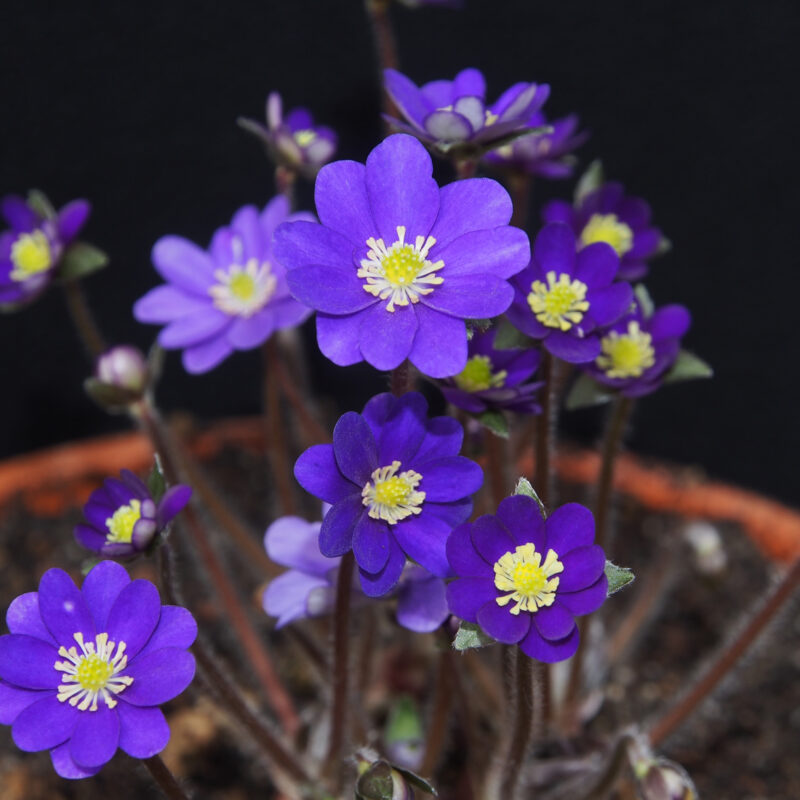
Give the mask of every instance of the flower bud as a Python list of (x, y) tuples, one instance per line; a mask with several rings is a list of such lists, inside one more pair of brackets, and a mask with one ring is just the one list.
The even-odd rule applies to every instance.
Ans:
[(658, 759), (649, 765), (641, 778), (639, 786), (643, 800), (694, 800), (698, 797), (697, 792), (691, 779), (684, 769), (677, 763), (664, 759)]
[(363, 748), (356, 755), (356, 762), (359, 775), (355, 788), (355, 800), (414, 800), (414, 793), (403, 775), (388, 762), (378, 758), (374, 752)]
[(101, 355), (97, 360), (94, 377), (87, 379), (84, 385), (87, 392), (97, 403), (108, 410), (120, 410), (141, 398), (148, 385), (148, 364), (143, 354), (135, 347), (123, 345), (112, 348)]

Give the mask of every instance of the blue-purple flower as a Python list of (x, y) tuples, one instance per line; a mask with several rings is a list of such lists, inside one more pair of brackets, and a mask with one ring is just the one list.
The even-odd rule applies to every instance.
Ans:
[(392, 69), (385, 69), (384, 76), (386, 90), (404, 118), (405, 123), (390, 117), (385, 117), (396, 129), (412, 134), (428, 144), (446, 152), (455, 147), (468, 147), (479, 152), (501, 143), (509, 137), (530, 127), (529, 119), (546, 101), (550, 92), (549, 85), (519, 82), (506, 90), (494, 104), (486, 104), (486, 80), (480, 71), (471, 68), (461, 71), (452, 81), (436, 80), (419, 87), (406, 76)]
[(556, 357), (571, 363), (585, 363), (593, 360), (600, 354), (600, 339), (599, 330), (614, 323), (630, 308), (634, 296), (631, 287), (625, 282), (613, 283), (619, 268), (619, 258), (611, 246), (603, 242), (593, 243), (576, 252), (576, 238), (570, 227), (561, 223), (545, 225), (535, 240), (533, 258), (529, 266), (514, 278), (515, 299), (507, 315), (512, 324), (525, 334), (542, 341), (543, 346)]
[(128, 470), (121, 470), (120, 479), (107, 478), (102, 487), (93, 492), (83, 509), (85, 522), (77, 525), (74, 532), (76, 540), (86, 548), (109, 557), (129, 557), (144, 551), (150, 546), (156, 536), (162, 532), (189, 501), (192, 491), (190, 487), (183, 485), (176, 485), (167, 490), (159, 500), (154, 499), (144, 482)]
[(481, 467), (459, 454), (464, 432), (456, 420), (448, 417), (427, 418), (427, 404), (422, 395), (413, 391), (398, 398), (388, 394), (376, 395), (366, 405), (362, 413), (348, 412), (335, 425), (332, 445), (315, 445), (300, 456), (295, 467), (295, 476), (304, 489), (333, 506), (322, 521), (318, 546), (324, 556), (335, 557), (353, 551), (364, 593), (373, 597), (387, 594), (398, 582), (408, 557), (437, 577), (446, 577), (450, 572), (445, 552), (446, 540), (452, 528), (467, 519), (472, 509), (471, 495), (480, 488), (483, 478)]
[(456, 528), (448, 540), (447, 553), (450, 563), (458, 578), (447, 586), (447, 598), (451, 612), (466, 621), (478, 625), (494, 639), (507, 644), (518, 644), (525, 654), (540, 661), (550, 663), (565, 660), (574, 654), (580, 642), (575, 617), (596, 611), (606, 599), (608, 584), (604, 573), (605, 557), (602, 548), (594, 544), (594, 520), (590, 510), (573, 502), (558, 508), (544, 521), (536, 501), (524, 495), (515, 495), (502, 501), (495, 516), (486, 515)]
[(553, 129), (548, 133), (535, 133), (524, 135), (485, 154), (484, 158), (488, 163), (517, 170), (549, 179), (564, 179), (572, 176), (576, 162), (573, 152), (587, 140), (589, 135), (587, 131), (576, 132), (579, 122), (577, 115), (572, 115), (549, 122), (543, 112), (537, 110), (528, 121), (528, 126), (535, 129), (547, 126)]
[(506, 410), (524, 414), (535, 414), (541, 411), (535, 396), (543, 383), (531, 380), (541, 361), (541, 353), (535, 349), (496, 349), (493, 342), (498, 331), (495, 327), (484, 332), (476, 331), (469, 342), (467, 365), (460, 373), (441, 382), (440, 386), (444, 395), (448, 401), (459, 408), (475, 414), (491, 411)]
[(89, 203), (84, 200), (73, 200), (65, 206), (52, 218), (44, 217), (20, 196), (8, 196), (2, 199), (2, 214), (11, 229), (0, 232), (0, 306), (14, 305), (30, 301), (43, 291), (52, 278), (68, 245), (73, 241), (86, 221), (90, 211)]
[(618, 279), (633, 280), (646, 276), (648, 270), (647, 261), (659, 253), (663, 237), (661, 230), (651, 225), (651, 212), (649, 204), (641, 198), (626, 195), (621, 183), (607, 182), (583, 196), (574, 207), (566, 201), (553, 200), (544, 207), (542, 214), (545, 222), (561, 222), (570, 225), (577, 238), (577, 247), (582, 248), (596, 242), (606, 242), (614, 248), (621, 260)]
[(513, 207), (507, 192), (497, 182), (486, 179), (461, 180), (440, 189), (432, 175), (432, 160), (422, 145), (409, 135), (392, 135), (372, 151), (365, 164), (340, 160), (321, 169), (314, 190), (320, 223), (294, 222), (280, 226), (275, 237), (275, 254), (288, 271), (287, 282), (297, 300), (317, 310), (317, 333), (320, 350), (341, 367), (364, 360), (380, 370), (392, 370), (408, 358), (429, 377), (444, 377), (461, 372), (467, 361), (466, 318), (491, 318), (504, 312), (514, 297), (508, 279), (528, 263), (530, 250), (526, 233), (509, 225)]
[[(310, 523), (300, 518), (288, 516), (278, 519), (267, 529), (264, 542), (267, 553), (273, 561), (289, 568), (286, 572), (271, 581), (263, 595), (263, 607), (268, 615), (278, 617), (277, 628), (297, 620), (332, 613), (335, 603), (336, 584), (341, 557), (327, 558), (320, 553), (318, 542), (321, 523)], [(416, 632), (430, 632), (437, 629), (449, 615), (445, 595), (444, 581), (418, 565), (406, 565), (397, 587), (397, 621), (404, 627)], [(354, 602), (366, 602), (354, 581)]]
[(582, 369), (595, 380), (616, 390), (628, 397), (638, 397), (651, 393), (658, 388), (678, 357), (680, 350), (680, 339), (688, 330), (691, 320), (689, 311), (682, 305), (668, 305), (657, 310), (649, 316), (644, 313), (638, 302), (632, 311), (603, 333), (600, 340), (601, 352), (592, 362), (582, 365)]
[(166, 235), (157, 241), (152, 252), (153, 265), (167, 283), (150, 291), (134, 305), (134, 315), (139, 322), (166, 324), (157, 340), (166, 349), (183, 349), (183, 365), (189, 373), (203, 373), (214, 367), (236, 350), (247, 350), (257, 347), (270, 337), (275, 330), (300, 324), (311, 312), (291, 297), (286, 282), (285, 270), (272, 256), (272, 236), (277, 226), (287, 220), (311, 219), (310, 215), (302, 213), (289, 215), (287, 199), (281, 195), (271, 200), (261, 213), (253, 206), (245, 206), (235, 214), (230, 225), (217, 230), (207, 251), (182, 237)]
[(43, 574), (37, 591), (18, 596), (9, 607), (6, 618), (10, 634), (0, 637), (0, 723), (10, 725), (13, 740), (21, 750), (32, 752), (50, 750), (53, 766), (61, 777), (76, 779), (95, 775), (119, 748), (135, 758), (149, 758), (164, 749), (171, 732), (159, 706), (181, 693), (190, 684), (195, 672), (194, 658), (187, 650), (196, 638), (197, 626), (191, 614), (184, 608), (161, 604), (157, 588), (147, 580), (131, 580), (122, 565), (104, 560), (89, 572), (79, 590), (66, 572), (52, 568)]
[(266, 106), (266, 126), (254, 120), (241, 119), (240, 123), (245, 129), (258, 136), (265, 144), (273, 160), (278, 164), (299, 172), (312, 179), (321, 166), (328, 162), (336, 151), (338, 141), (336, 133), (326, 126), (315, 125), (311, 114), (306, 108), (295, 108), (284, 116), (281, 97), (276, 91), (268, 95)]

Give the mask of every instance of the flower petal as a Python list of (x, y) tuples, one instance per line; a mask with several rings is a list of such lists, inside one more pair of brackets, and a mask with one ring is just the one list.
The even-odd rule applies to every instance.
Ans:
[(16, 231), (28, 231), (36, 227), (40, 221), (38, 216), (22, 197), (14, 195), (10, 195), (3, 198), (0, 204), (0, 208), (3, 216), (11, 227)]
[(209, 303), (203, 311), (187, 316), (180, 317), (166, 325), (159, 334), (158, 339), (160, 345), (167, 349), (172, 349), (188, 347), (199, 344), (220, 333), (234, 322), (234, 317), (218, 310)]
[(559, 558), (564, 566), (564, 572), (560, 574), (559, 591), (570, 592), (579, 591), (593, 585), (603, 573), (605, 565), (605, 555), (603, 549), (597, 545), (588, 545), (590, 546), (576, 548), (564, 554), (559, 554)]
[(60, 569), (50, 569), (42, 576), (39, 586), (39, 603), (42, 620), (58, 644), (68, 647), (75, 645), (74, 633), (81, 633), (86, 641), (94, 641), (96, 631), (94, 621), (83, 596), (67, 573)]
[(431, 105), (417, 86), (406, 76), (394, 69), (384, 69), (384, 76), (385, 89), (403, 115), (410, 120), (420, 122), (431, 110)]
[(542, 636), (549, 641), (561, 639), (569, 635), (575, 624), (573, 616), (568, 610), (557, 601), (550, 606), (539, 608), (532, 616), (533, 622)]
[(546, 539), (545, 532), (545, 522), (540, 509), (535, 500), (524, 495), (513, 495), (502, 500), (497, 509), (497, 516), (507, 529), (517, 545), (523, 545), (530, 542), (534, 544), (536, 551), (546, 555), (544, 551)]
[(483, 483), (483, 471), (478, 464), (463, 456), (451, 456), (437, 459), (426, 462), (425, 468), (419, 490), (426, 492), (426, 501), (439, 502), (449, 502), (459, 500), (472, 494), (478, 490)]
[(454, 529), (449, 536), (447, 541), (446, 550), (448, 561), (452, 569), (458, 576), (467, 577), (481, 577), (493, 580), (493, 568), (476, 550), (471, 537), (471, 524), (465, 522)]
[(352, 548), (354, 528), (362, 514), (366, 513), (360, 493), (355, 493), (335, 503), (325, 516), (322, 522), (319, 540), (319, 547), (322, 554), (328, 557), (342, 556)]
[(558, 602), (570, 611), (574, 616), (582, 616), (596, 611), (607, 599), (608, 585), (607, 577), (603, 574), (596, 582), (587, 588), (576, 592), (563, 592), (559, 590), (558, 597)]
[(109, 612), (120, 594), (126, 586), (130, 584), (131, 580), (126, 570), (118, 563), (111, 561), (103, 561), (95, 566), (85, 577), (81, 589), (84, 599), (94, 618), (96, 630), (101, 632), (106, 631)]
[(356, 562), (360, 568), (369, 573), (378, 573), (384, 568), (389, 558), (391, 549), (389, 527), (385, 521), (373, 519), (367, 513), (362, 513), (354, 527), (352, 547)]
[(427, 297), (434, 297), (446, 285), (454, 271), (459, 275), (490, 274), (507, 279), (523, 270), (530, 262), (531, 255), (530, 244), (527, 234), (518, 228), (506, 225), (492, 229), (467, 232), (445, 245), (432, 251), (431, 260), (444, 260), (445, 266), (440, 274), (445, 278), (444, 283)]
[(96, 711), (80, 715), (70, 742), (70, 755), (79, 766), (90, 768), (102, 766), (112, 758), (118, 746), (120, 729), (120, 721), (116, 710), (109, 709), (104, 702), (100, 702)]
[(401, 470), (408, 469), (410, 464), (426, 435), (427, 412), (428, 406), (424, 397), (418, 392), (409, 392), (401, 397), (393, 399), (391, 410), (384, 421), (378, 442), (378, 463), (386, 466), (396, 459), (401, 462)]
[(160, 527), (166, 526), (188, 503), (192, 495), (192, 491), (191, 487), (179, 484), (169, 488), (161, 499), (158, 506), (157, 513), (157, 520)]
[(361, 314), (346, 316), (332, 316), (319, 312), (316, 317), (316, 326), (318, 342), (321, 352), (335, 364), (339, 366), (349, 366), (364, 360), (359, 344), (359, 336), (361, 321)]
[(683, 336), (689, 328), (691, 320), (690, 314), (684, 306), (678, 305), (668, 305), (657, 310), (649, 322), (648, 329), (654, 341), (662, 341), (666, 339), (679, 338)]
[(197, 624), (193, 616), (187, 609), (178, 606), (166, 605), (161, 608), (159, 621), (153, 633), (139, 653), (140, 658), (153, 651), (169, 647), (175, 647), (183, 649), (189, 648), (194, 642), (197, 636)]
[(71, 242), (75, 237), (83, 226), (91, 211), (91, 207), (87, 200), (80, 199), (72, 201), (60, 209), (58, 213), (57, 223), (58, 227), (58, 235), (62, 242)]
[(207, 340), (184, 350), (182, 361), (185, 369), (192, 374), (201, 374), (213, 369), (233, 352), (234, 348), (229, 344), (224, 336), (219, 336)]
[(57, 646), (55, 641), (43, 623), (40, 612), (37, 592), (29, 592), (19, 596), (12, 601), (6, 613), (6, 622), (10, 633), (26, 635), (41, 639), (53, 645)]
[(273, 243), (273, 254), (276, 260), (289, 271), (307, 265), (329, 266), (337, 268), (354, 265), (354, 243), (337, 231), (315, 222), (296, 221), (284, 223), (275, 232)]
[(129, 660), (136, 656), (151, 636), (159, 621), (161, 606), (158, 590), (150, 581), (139, 579), (130, 583), (121, 591), (109, 613), (106, 629), (111, 640), (119, 643), (124, 641)]
[(561, 223), (550, 223), (543, 228), (536, 238), (533, 249), (534, 257), (544, 272), (552, 270), (558, 274), (563, 272), (571, 275), (574, 273), (576, 258), (576, 249), (575, 235), (569, 226)]
[(430, 294), (421, 298), (421, 303), (430, 308), (463, 319), (475, 319), (496, 317), (507, 310), (514, 298), (514, 290), (506, 280), (493, 274), (478, 274), (473, 273), (464, 275), (457, 274), (448, 278)]
[(411, 568), (415, 571), (402, 582), (398, 593), (397, 620), (403, 627), (418, 633), (432, 632), (441, 626), (449, 615), (446, 597), (446, 589), (444, 581), (428, 574), (419, 568)]
[(464, 433), (461, 425), (455, 418), (442, 416), (427, 420), (427, 428), (425, 437), (414, 457), (413, 463), (418, 466), (423, 464), (430, 460), (457, 455), (462, 446)]
[(417, 321), (419, 326), (408, 358), (421, 372), (430, 377), (441, 378), (457, 374), (465, 367), (467, 360), (467, 338), (465, 321), (440, 312), (419, 303), (416, 308)]
[(615, 322), (630, 309), (633, 299), (633, 290), (629, 284), (621, 282), (600, 290), (595, 290), (591, 297), (591, 302), (589, 314), (596, 323), (601, 326), (609, 325)]
[(579, 642), (579, 634), (577, 626), (574, 626), (570, 634), (563, 639), (552, 641), (547, 640), (542, 637), (535, 625), (532, 625), (527, 636), (520, 643), (520, 648), (528, 656), (544, 663), (554, 663), (568, 659), (576, 652)]
[(358, 162), (342, 160), (326, 165), (320, 170), (315, 183), (315, 205), (321, 223), (346, 237), (357, 247), (361, 248), (365, 246), (368, 239), (376, 234), (366, 188), (366, 167)]
[(402, 550), (393, 537), (390, 537), (390, 555), (385, 567), (379, 573), (369, 573), (359, 568), (359, 577), (362, 590), (369, 597), (377, 597), (382, 596), (392, 590), (399, 580), (406, 563), (406, 557)]
[(496, 601), (497, 591), (494, 585), (493, 578), (487, 577), (464, 577), (455, 580), (447, 584), (446, 591), (448, 606), (452, 614), (470, 623), (477, 624), (477, 613), (485, 604)]
[(124, 672), (135, 680), (120, 695), (120, 702), (124, 701), (137, 706), (155, 706), (172, 699), (182, 692), (192, 681), (195, 671), (195, 662), (193, 656), (184, 649), (172, 647), (156, 650), (140, 656), (133, 660)]
[(156, 242), (152, 251), (152, 260), (156, 269), (165, 280), (188, 292), (204, 297), (208, 297), (208, 289), (213, 282), (214, 263), (208, 253), (192, 242), (179, 236), (164, 236)]
[(437, 240), (437, 246), (442, 248), (448, 245), (454, 240), (470, 232), (497, 228), (508, 225), (513, 213), (513, 204), (507, 191), (496, 181), (486, 178), (473, 178), (454, 182), (445, 186), (440, 189), (440, 207), (436, 221), (430, 233)]
[(604, 242), (596, 242), (583, 248), (577, 255), (575, 277), (587, 285), (590, 289), (608, 286), (614, 279), (619, 269), (619, 258), (615, 250), (608, 244)]
[(495, 600), (491, 600), (483, 605), (477, 612), (477, 621), (481, 628), (496, 640), (506, 644), (515, 644), (526, 636), (531, 626), (531, 615), (527, 613), (511, 614), (509, 608), (499, 606)]
[(333, 451), (339, 470), (343, 476), (354, 483), (358, 487), (363, 487), (370, 479), (372, 472), (380, 466), (377, 462), (377, 447), (370, 429), (366, 421), (358, 414), (354, 412), (347, 412), (339, 419), (334, 428), (333, 435)]
[(270, 581), (263, 595), (262, 603), (265, 611), (268, 615), (279, 618), (275, 628), (280, 628), (289, 623), (307, 617), (307, 600), (312, 590), (330, 587), (330, 582), (324, 577), (309, 575), (293, 569), (286, 572)]
[(227, 332), (228, 341), (236, 350), (245, 350), (252, 349), (260, 345), (270, 337), (275, 329), (275, 316), (271, 307), (267, 306), (249, 317), (240, 317), (234, 320)]
[(161, 708), (140, 707), (134, 706), (124, 702), (120, 702), (117, 708), (120, 723), (119, 738), (119, 747), (129, 755), (140, 759), (149, 758), (163, 750), (170, 738), (170, 730)]
[(582, 338), (554, 329), (544, 340), (543, 345), (551, 354), (569, 363), (587, 363), (594, 360), (600, 353), (601, 349), (599, 337), (590, 335)]
[(313, 446), (300, 455), (294, 467), (294, 476), (302, 487), (311, 494), (328, 503), (334, 504), (345, 497), (360, 489), (342, 476), (335, 458), (333, 445), (322, 444)]
[(286, 278), (292, 296), (298, 301), (313, 309), (330, 314), (341, 315), (350, 314), (378, 304), (373, 295), (364, 290), (364, 282), (357, 277), (357, 266), (351, 264), (323, 265), (311, 264), (298, 267), (289, 271)]
[(476, 552), (492, 567), (504, 554), (515, 551), (516, 545), (508, 530), (496, 517), (489, 515), (484, 515), (473, 521), (470, 534)]
[(595, 532), (594, 518), (590, 510), (578, 503), (569, 503), (560, 507), (551, 513), (545, 523), (547, 536), (546, 547), (555, 551), (560, 558), (572, 550), (593, 544)]
[(82, 713), (78, 711), (67, 702), (59, 702), (55, 693), (49, 693), (47, 696), (27, 707), (16, 718), (12, 726), (12, 737), (16, 745), (22, 750), (28, 752), (36, 752), (54, 747), (69, 739)]
[(337, 562), (323, 556), (318, 550), (318, 540), (321, 522), (311, 523), (299, 517), (293, 516), (285, 516), (278, 519), (267, 528), (264, 539), (264, 543), (267, 554), (273, 561), (284, 566), (298, 569), (305, 573), (321, 576), (326, 574)]
[(425, 514), (424, 504), (422, 514), (402, 520), (392, 527), (394, 537), (407, 556), (438, 577), (447, 577), (452, 573), (446, 554), (446, 543), (451, 527), (437, 517)]
[(0, 724), (11, 725), (19, 714), (27, 707), (47, 696), (50, 692), (37, 691), (25, 689), (0, 681)]
[(398, 367), (411, 353), (418, 326), (417, 310), (415, 305), (397, 306), (393, 312), (388, 311), (383, 301), (375, 303), (361, 315), (361, 323), (359, 331), (359, 346), (364, 359), (376, 369), (388, 371)]

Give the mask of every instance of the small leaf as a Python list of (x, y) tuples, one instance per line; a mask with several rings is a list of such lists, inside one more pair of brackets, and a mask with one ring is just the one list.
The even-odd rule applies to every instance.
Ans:
[(381, 760), (371, 765), (358, 779), (355, 788), (357, 800), (392, 800), (394, 793), (394, 782), (392, 778), (392, 767), (388, 762)]
[(529, 348), (532, 344), (532, 340), (527, 336), (513, 326), (509, 321), (504, 319), (499, 323), (493, 342), (494, 349), (502, 350), (522, 348)]
[(484, 647), (496, 643), (496, 640), (484, 633), (477, 624), (461, 621), (460, 625), (453, 642), (454, 649), (461, 651)]
[(488, 429), (495, 435), (502, 438), (509, 438), (509, 427), (506, 419), (502, 412), (498, 411), (486, 411), (479, 415), (478, 419), (481, 424)]
[(101, 250), (85, 242), (77, 241), (71, 244), (64, 253), (58, 273), (60, 278), (67, 281), (79, 279), (96, 271), (106, 266), (109, 261), (108, 256)]
[(39, 190), (34, 189), (29, 192), (27, 198), (27, 204), (40, 218), (45, 219), (52, 220), (57, 217), (57, 212), (45, 194)]
[(405, 768), (395, 765), (395, 770), (403, 776), (407, 782), (424, 792), (430, 794), (435, 797), (438, 797), (438, 792), (434, 786), (428, 781), (415, 773)]
[(709, 378), (713, 376), (713, 369), (704, 361), (697, 356), (685, 350), (681, 350), (675, 362), (664, 378), (664, 383), (672, 383), (685, 381), (694, 379)]
[(620, 567), (607, 560), (605, 566), (605, 572), (608, 582), (607, 596), (614, 594), (635, 580), (635, 576), (632, 570), (628, 568)]
[(654, 315), (655, 307), (651, 297), (645, 285), (640, 283), (634, 287), (634, 294), (640, 309), (644, 317), (648, 319)]
[(141, 397), (141, 393), (114, 386), (103, 382), (93, 377), (85, 379), (83, 386), (86, 393), (102, 408), (113, 413), (119, 413), (125, 411), (130, 404)]
[(546, 508), (530, 482), (525, 477), (520, 477), (517, 482), (514, 493), (516, 495), (523, 495), (534, 499), (538, 505), (543, 518), (546, 519), (547, 515)]
[(416, 704), (410, 696), (402, 696), (391, 708), (384, 735), (385, 744), (389, 745), (399, 742), (417, 741), (422, 739), (423, 733), (422, 721)]
[(587, 374), (583, 372), (577, 379), (571, 388), (566, 398), (565, 405), (568, 410), (574, 410), (603, 404), (609, 402), (614, 395), (610, 390), (602, 386), (595, 381)]
[(153, 500), (158, 504), (165, 494), (167, 487), (166, 480), (162, 470), (159, 456), (156, 453), (154, 465), (147, 479), (147, 487)]
[(575, 189), (574, 198), (574, 205), (579, 206), (587, 195), (598, 188), (604, 183), (605, 179), (603, 166), (601, 160), (594, 160), (587, 168), (578, 181)]

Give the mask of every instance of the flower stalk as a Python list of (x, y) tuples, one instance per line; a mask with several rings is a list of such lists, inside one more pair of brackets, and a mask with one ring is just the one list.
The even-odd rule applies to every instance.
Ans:
[(151, 776), (161, 789), (165, 796), (171, 800), (188, 800), (188, 795), (184, 792), (176, 778), (163, 761), (158, 754), (147, 759), (143, 759), (143, 763), (149, 772)]

